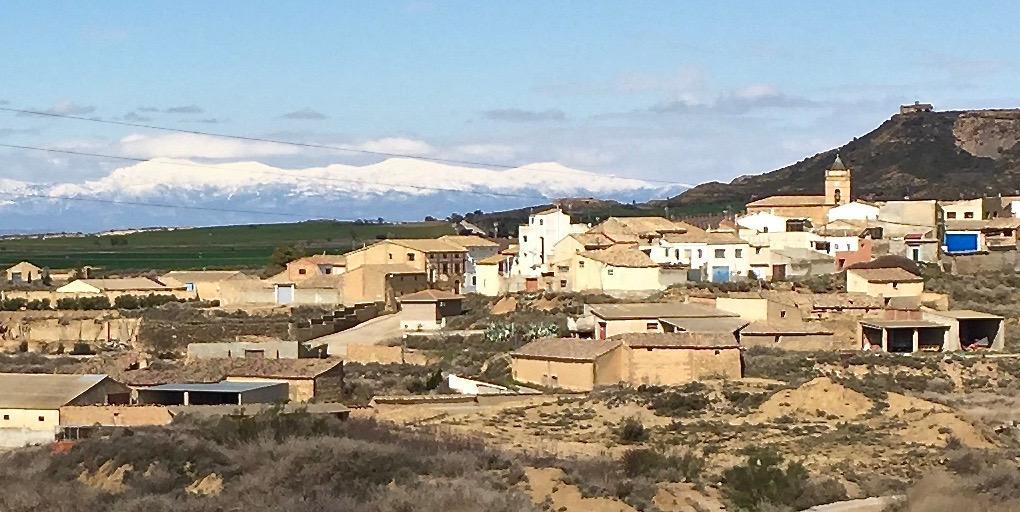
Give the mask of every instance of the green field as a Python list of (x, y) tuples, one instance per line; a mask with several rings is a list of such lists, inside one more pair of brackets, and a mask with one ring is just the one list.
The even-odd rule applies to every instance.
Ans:
[(38, 239), (0, 239), (0, 265), (8, 266), (24, 259), (48, 268), (71, 268), (89, 265), (106, 269), (164, 270), (234, 268), (260, 268), (266, 266), (275, 248), (282, 245), (302, 246), (310, 252), (342, 253), (383, 238), (428, 238), (453, 233), (450, 223), (441, 222), (394, 224), (365, 224), (331, 221), (308, 221), (297, 223), (228, 226), (134, 233), (125, 235), (69, 237)]

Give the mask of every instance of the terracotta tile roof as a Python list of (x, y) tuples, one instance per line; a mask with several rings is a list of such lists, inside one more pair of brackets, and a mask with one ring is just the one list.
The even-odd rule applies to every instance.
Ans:
[(477, 235), (445, 235), (438, 238), (443, 240), (465, 248), (476, 247), (499, 247), (497, 243)]
[(848, 271), (860, 276), (870, 282), (884, 283), (893, 282), (920, 282), (924, 280), (921, 277), (901, 268), (879, 268), (877, 269), (848, 269)]
[(569, 236), (576, 240), (584, 246), (591, 249), (598, 248), (607, 248), (615, 244), (614, 240), (601, 233), (581, 233), (579, 234), (573, 234)]
[(747, 204), (748, 207), (772, 207), (795, 206), (819, 206), (827, 204), (825, 195), (777, 195), (760, 199)]
[(432, 252), (466, 252), (465, 248), (451, 242), (439, 239), (388, 239), (382, 242), (388, 242), (412, 249), (427, 253)]
[(476, 265), (496, 265), (505, 261), (508, 259), (508, 255), (502, 254), (495, 254), (488, 257), (481, 259), (476, 262)]
[(658, 235), (666, 233), (674, 233), (687, 231), (692, 229), (701, 230), (687, 223), (677, 222), (663, 217), (647, 216), (645, 217), (611, 217), (591, 229), (589, 233), (627, 234), (635, 236), (650, 235)]
[(657, 267), (658, 265), (645, 253), (635, 248), (620, 246), (614, 246), (609, 248), (591, 251), (582, 251), (580, 255), (611, 266), (620, 267), (640, 268)]
[(739, 345), (733, 333), (681, 332), (679, 333), (630, 333), (613, 336), (610, 340), (619, 340), (624, 344), (633, 348), (735, 348)]
[(592, 361), (620, 346), (620, 340), (592, 340), (572, 338), (547, 338), (534, 341), (525, 345), (510, 354), (514, 357), (537, 359), (552, 359), (578, 361)]
[(732, 313), (721, 311), (713, 307), (699, 304), (691, 304), (675, 302), (665, 303), (628, 303), (606, 304), (592, 304), (588, 306), (593, 315), (608, 320), (678, 318), (712, 318), (737, 317), (738, 315)]
[(459, 300), (465, 297), (445, 290), (427, 289), (398, 297), (397, 300), (402, 303), (427, 303), (448, 300)]

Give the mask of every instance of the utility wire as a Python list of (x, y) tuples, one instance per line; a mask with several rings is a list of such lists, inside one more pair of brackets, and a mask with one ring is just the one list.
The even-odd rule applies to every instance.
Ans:
[[(80, 116), (0, 106), (0, 110), (12, 113), (82, 121), (147, 129), (216, 137), (253, 142), (260, 142), (345, 152), (392, 158), (409, 158), (449, 164), (508, 169), (520, 169), (538, 172), (578, 175), (578, 172), (494, 163), (413, 155), (398, 153), (367, 150), (358, 148), (266, 138), (170, 127), (148, 124)], [(632, 178), (641, 181), (673, 185), (690, 189), (693, 185), (667, 180), (644, 178)], [(620, 178), (610, 173), (609, 177)]]

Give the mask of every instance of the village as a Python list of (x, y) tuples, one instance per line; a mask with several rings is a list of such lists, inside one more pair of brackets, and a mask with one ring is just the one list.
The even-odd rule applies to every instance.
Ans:
[[(314, 254), (290, 260), (283, 270), (264, 278), (244, 269), (170, 271), (159, 275), (120, 275), (92, 267), (58, 271), (24, 261), (4, 270), (0, 338), (0, 447), (63, 446), (129, 429), (169, 426), (182, 417), (253, 416), (277, 409), (340, 419), (356, 418), (477, 435), (507, 449), (581, 456), (609, 453), (613, 458), (650, 437), (674, 446), (703, 444), (704, 466), (723, 471), (747, 445), (733, 433), (753, 431), (779, 445), (840, 488), (825, 500), (886, 498), (890, 490), (860, 475), (879, 475), (902, 486), (924, 473), (924, 466), (903, 465), (898, 458), (961, 446), (978, 449), (1020, 444), (1013, 394), (996, 394), (1020, 382), (1020, 360), (1013, 358), (1017, 317), (963, 307), (945, 290), (925, 287), (935, 275), (959, 279), (995, 271), (1014, 274), (1020, 242), (1020, 197), (872, 202), (853, 199), (852, 167), (837, 156), (824, 174), (824, 195), (770, 196), (750, 202), (743, 213), (704, 226), (665, 217), (609, 217), (593, 225), (575, 223), (564, 204), (533, 211), (514, 239), (497, 239), (467, 222), (457, 224), (458, 234), (429, 239), (383, 239), (344, 254)], [(535, 500), (605, 510), (629, 510), (634, 500), (563, 495), (571, 479), (559, 470), (529, 469), (529, 480), (551, 485)], [(653, 502), (659, 510), (723, 510), (719, 492), (685, 484), (656, 490)], [(883, 431), (883, 441), (864, 443), (865, 430)]]

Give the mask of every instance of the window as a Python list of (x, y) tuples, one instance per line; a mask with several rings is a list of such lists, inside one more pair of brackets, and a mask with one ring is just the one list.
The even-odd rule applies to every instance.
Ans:
[(528, 237), (526, 235), (522, 235), (522, 242), (526, 242), (528, 241)]
[(755, 250), (755, 254), (760, 254), (762, 248), (760, 247), (756, 247)]
[(472, 276), (472, 286), (477, 285), (477, 276)]
[(653, 331), (658, 330), (659, 324), (656, 322), (647, 322), (646, 325), (646, 330)]
[(323, 267), (324, 274), (326, 274), (328, 275), (332, 273), (332, 267), (328, 266), (324, 266), (326, 267)]
[(974, 213), (972, 212), (965, 212), (964, 214), (964, 218), (967, 219), (973, 219), (974, 217)]
[(742, 249), (735, 249), (735, 258), (742, 258)]
[(43, 422), (45, 421), (45, 417), (43, 416), (38, 416), (38, 420), (39, 422)]
[(307, 272), (307, 270), (303, 268), (302, 268), (298, 270), (299, 275), (305, 275)]
[(956, 212), (946, 212), (946, 218), (949, 219), (956, 219)]
[(614, 270), (612, 268), (608, 268), (610, 269), (607, 269), (607, 275), (613, 276), (612, 275), (614, 274)]
[(725, 249), (715, 249), (714, 252), (714, 257), (717, 258), (725, 258)]
[(780, 313), (780, 317), (782, 318), (786, 318), (787, 314), (787, 311), (785, 310), (781, 310)]
[(584, 263), (586, 263), (582, 260), (579, 260), (578, 263), (578, 267), (580, 268), (584, 268)]
[(560, 287), (562, 288), (566, 288), (567, 286), (567, 280), (563, 279), (564, 280), (560, 280)]
[(698, 248), (697, 253), (698, 258), (702, 258), (703, 256), (703, 250)]
[(446, 253), (442, 253), (441, 255), (441, 259), (448, 259), (449, 255)]
[(411, 261), (411, 262), (415, 261), (415, 259), (416, 255), (413, 253), (407, 253), (407, 261)]
[(894, 282), (892, 284), (892, 288), (895, 289), (899, 288), (898, 287), (898, 283)]
[(763, 233), (768, 233), (769, 231), (769, 229), (766, 225), (762, 230)]
[(544, 225), (544, 221), (543, 219), (539, 219), (539, 226)]
[(388, 259), (391, 260), (393, 259), (393, 255), (392, 253), (388, 253)]
[(8, 421), (6, 420), (10, 420), (10, 415), (8, 414), (4, 414), (3, 416), (3, 420)]
[(681, 250), (677, 249), (675, 251), (675, 259), (679, 260), (680, 258), (680, 251)]

